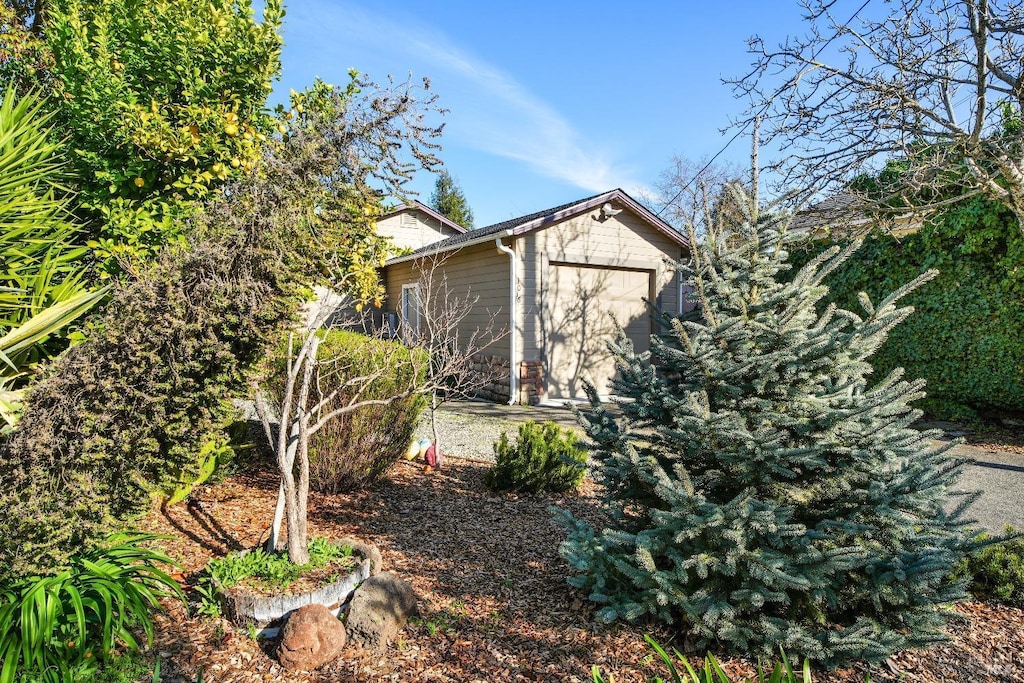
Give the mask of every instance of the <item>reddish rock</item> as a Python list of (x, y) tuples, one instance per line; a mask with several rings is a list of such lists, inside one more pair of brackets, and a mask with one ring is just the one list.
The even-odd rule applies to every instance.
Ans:
[(331, 611), (322, 605), (312, 604), (300, 608), (292, 613), (287, 620), (283, 629), (277, 652), (279, 662), (285, 669), (310, 671), (338, 658), (346, 643), (346, 629)]

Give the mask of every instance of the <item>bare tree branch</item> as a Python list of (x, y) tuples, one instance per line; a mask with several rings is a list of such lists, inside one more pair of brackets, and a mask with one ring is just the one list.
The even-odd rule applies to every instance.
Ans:
[[(910, 208), (898, 198), (909, 198), (915, 210), (925, 212), (943, 206), (954, 196), (963, 197), (979, 193), (1009, 206), (1024, 228), (1024, 140), (1018, 119), (1024, 107), (1024, 7), (1012, 0), (898, 0), (889, 4), (890, 15), (879, 20), (859, 13), (852, 21), (833, 15), (834, 2), (804, 0), (809, 33), (804, 37), (790, 38), (774, 49), (755, 36), (748, 45), (755, 62), (749, 74), (727, 81), (751, 106), (735, 125), (747, 126), (758, 116), (763, 117), (762, 141), (776, 144), (788, 154), (767, 167), (776, 173), (782, 187), (802, 186), (814, 192), (852, 191), (848, 183), (859, 174), (876, 175), (892, 160), (905, 162), (905, 169), (884, 196), (861, 197), (875, 210), (906, 211)], [(819, 59), (818, 54), (831, 45), (832, 52)]]

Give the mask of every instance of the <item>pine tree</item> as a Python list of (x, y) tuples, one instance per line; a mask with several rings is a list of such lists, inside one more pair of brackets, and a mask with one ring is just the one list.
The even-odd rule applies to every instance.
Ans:
[(461, 188), (446, 170), (441, 170), (438, 175), (433, 193), (430, 198), (430, 206), (443, 215), (457, 224), (471, 230), (474, 226), (473, 213)]
[[(569, 583), (588, 592), (600, 620), (658, 618), (687, 630), (698, 648), (724, 647), (741, 654), (772, 657), (782, 645), (788, 652), (833, 666), (853, 660), (880, 661), (897, 650), (942, 640), (943, 605), (963, 596), (963, 584), (947, 577), (973, 544), (962, 515), (974, 496), (948, 493), (964, 463), (950, 454), (951, 444), (931, 446), (937, 432), (919, 432), (909, 427), (921, 414), (907, 404), (923, 395), (923, 381), (904, 381), (901, 370), (872, 381), (869, 360), (891, 329), (912, 312), (896, 302), (936, 274), (928, 271), (875, 306), (862, 295), (863, 315), (822, 304), (828, 290), (821, 281), (856, 250), (831, 248), (792, 276), (788, 269), (783, 216), (758, 217), (750, 197), (737, 185), (729, 187), (739, 207), (727, 234), (713, 229), (684, 269), (699, 304), (697, 313), (671, 320), (671, 334), (653, 338), (651, 350), (637, 355), (623, 334), (612, 345), (621, 372), (612, 389), (621, 397), (618, 415), (607, 411), (589, 386), (593, 412), (579, 415), (591, 441), (599, 478), (606, 488), (607, 527), (600, 532), (563, 510), (557, 513), (570, 532), (560, 551), (575, 572)], [(961, 495), (960, 504), (948, 511), (950, 495)]]

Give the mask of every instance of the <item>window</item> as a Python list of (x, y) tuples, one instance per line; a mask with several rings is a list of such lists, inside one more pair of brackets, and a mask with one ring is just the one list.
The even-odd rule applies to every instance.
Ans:
[(402, 286), (401, 319), (402, 330), (406, 336), (415, 336), (419, 334), (421, 322), (421, 301), (419, 284), (408, 284)]

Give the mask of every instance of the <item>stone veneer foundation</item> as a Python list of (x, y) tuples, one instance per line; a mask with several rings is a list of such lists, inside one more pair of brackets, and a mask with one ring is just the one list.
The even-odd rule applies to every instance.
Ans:
[[(510, 397), (509, 390), (509, 360), (503, 357), (478, 354), (472, 357), (472, 367), (475, 372), (489, 379), (488, 383), (476, 392), (476, 397), (500, 403), (507, 403)], [(519, 366), (517, 403), (534, 406), (544, 400), (546, 394), (543, 363), (539, 361), (521, 361)]]

